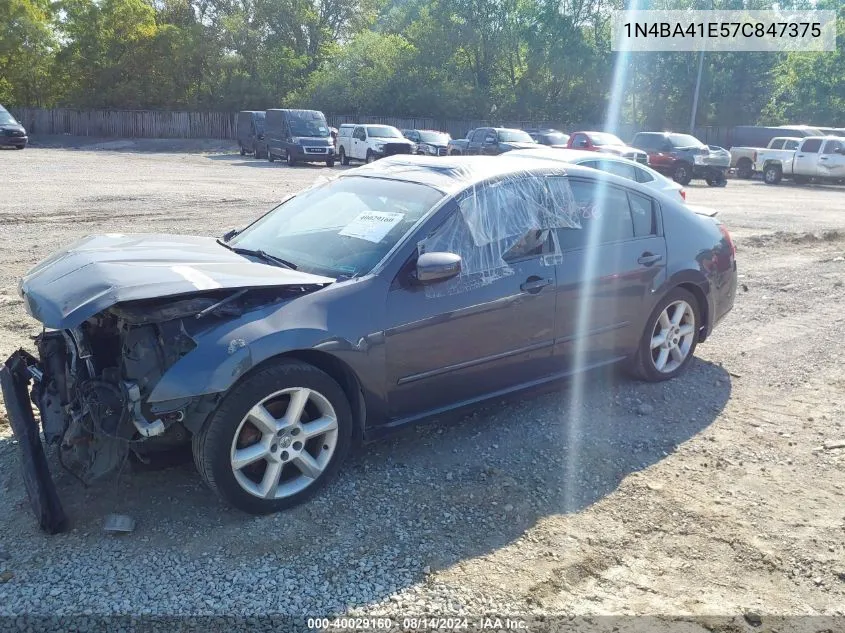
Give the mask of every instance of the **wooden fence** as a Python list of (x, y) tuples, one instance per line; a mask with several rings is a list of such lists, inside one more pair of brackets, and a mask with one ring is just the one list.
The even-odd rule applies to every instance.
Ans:
[[(13, 114), (33, 136), (46, 135), (66, 135), (108, 138), (183, 138), (236, 139), (236, 113), (216, 112), (95, 110), (10, 108)], [(488, 120), (461, 120), (426, 117), (411, 117), (407, 118), (376, 116), (330, 115), (326, 117), (330, 125), (337, 127), (345, 123), (363, 122), (396, 126), (400, 129), (435, 129), (447, 132), (456, 138), (463, 137), (468, 130), (478, 127), (499, 126), (523, 129), (533, 127), (561, 129), (567, 131), (604, 129), (604, 125), (598, 122), (580, 123), (568, 123), (548, 121)], [(695, 135), (707, 144), (724, 144), (728, 141), (729, 127), (702, 127), (695, 130)], [(642, 128), (634, 124), (620, 124), (614, 132), (627, 142)]]

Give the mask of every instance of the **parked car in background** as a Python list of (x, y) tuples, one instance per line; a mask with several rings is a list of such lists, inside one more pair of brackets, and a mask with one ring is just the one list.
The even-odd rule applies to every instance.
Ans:
[(237, 132), (237, 138), (241, 157), (247, 154), (251, 154), (256, 158), (266, 158), (265, 119), (266, 115), (264, 111), (242, 111), (237, 114), (236, 122)]
[(532, 160), (540, 159), (583, 166), (588, 167), (609, 173), (637, 182), (649, 188), (684, 202), (686, 201), (686, 192), (682, 186), (645, 165), (624, 158), (611, 155), (597, 156), (595, 152), (588, 152), (580, 150), (541, 148), (537, 150), (516, 150), (505, 155), (511, 157), (526, 158)]
[(14, 147), (15, 149), (22, 150), (26, 147), (29, 139), (25, 128), (0, 104), (0, 147)]
[(818, 128), (802, 125), (784, 126), (736, 126), (729, 131), (726, 146), (731, 150), (735, 147), (744, 147), (765, 148), (773, 138), (778, 137), (803, 138), (809, 136), (818, 136), (824, 134)]
[(525, 131), (506, 128), (482, 127), (474, 130), (462, 153), (468, 155), (497, 155), (517, 149), (527, 149), (540, 147)]
[(648, 153), (649, 165), (657, 171), (671, 177), (680, 184), (686, 186), (694, 178), (702, 178), (711, 186), (724, 186), (727, 182), (727, 172), (731, 162), (730, 152), (720, 147), (706, 145), (692, 135), (668, 132), (642, 132), (635, 135), (632, 145)]
[(406, 129), (401, 131), (405, 137), (416, 145), (416, 153), (422, 155), (443, 156), (447, 155), (448, 145), (451, 139), (448, 133), (431, 130)]
[(754, 147), (741, 147), (739, 146), (730, 148), (731, 162), (731, 167), (735, 168), (737, 177), (745, 179), (752, 178), (756, 172), (755, 165), (758, 161), (758, 155), (765, 155), (772, 157), (788, 151), (790, 156), (800, 143), (801, 138), (791, 137), (774, 137), (769, 141), (768, 146), (764, 148)]
[[(233, 506), (258, 515), (300, 505), (330, 480), (354, 444), (451, 410), (558, 380), (589, 368), (621, 363), (638, 378), (655, 383), (679, 376), (690, 367), (697, 347), (733, 307), (737, 278), (734, 246), (726, 227), (635, 182), (576, 166), (536, 160), (394, 156), (306, 189), (247, 226), (220, 239), (199, 236), (110, 234), (83, 238), (33, 267), (19, 283), (23, 306), (45, 326), (35, 342), (37, 356), (19, 349), (0, 368), (4, 404), (18, 443), (32, 504), (46, 529), (63, 529), (60, 503), (40, 439), (62, 451), (62, 463), (84, 481), (119, 469), (130, 451), (141, 454), (190, 443), (198, 471), (211, 490)], [(593, 307), (587, 331), (579, 331), (579, 311), (585, 302)]]
[(821, 135), (828, 136), (845, 137), (845, 128), (821, 127), (823, 128), (819, 128)]
[(350, 160), (362, 161), (370, 163), (380, 158), (396, 154), (410, 154), (416, 151), (416, 145), (404, 137), (398, 129), (392, 126), (384, 125), (372, 125), (344, 124), (339, 128), (338, 141), (338, 152), (342, 165), (348, 165)]
[(644, 152), (626, 144), (616, 136), (607, 132), (581, 131), (571, 133), (567, 145), (569, 149), (607, 153), (630, 159), (648, 165), (648, 155)]
[(570, 136), (561, 131), (549, 128), (545, 129), (529, 128), (524, 130), (537, 143), (546, 146), (558, 148), (566, 148)]
[(820, 136), (803, 138), (798, 148), (788, 156), (770, 157), (761, 154), (757, 168), (763, 173), (763, 181), (768, 184), (779, 184), (783, 178), (793, 179), (796, 184), (804, 184), (810, 181), (837, 183), (845, 183), (845, 138), (832, 136)]
[(474, 129), (470, 129), (463, 138), (457, 139), (450, 139), (447, 144), (447, 155), (461, 155), (465, 153), (465, 150), (475, 130)]
[(335, 163), (335, 150), (328, 125), (323, 112), (312, 110), (282, 109), (271, 109), (266, 111), (266, 128), (265, 137), (267, 145), (267, 158), (272, 163), (275, 159), (286, 160), (289, 166), (294, 166), (300, 162), (322, 162), (332, 168)]

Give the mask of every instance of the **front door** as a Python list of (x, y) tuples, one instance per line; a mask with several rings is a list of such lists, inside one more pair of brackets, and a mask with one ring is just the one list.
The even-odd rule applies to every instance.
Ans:
[(548, 179), (552, 199), (566, 199), (565, 187), (571, 188), (577, 211), (575, 215), (582, 228), (561, 228), (556, 231), (563, 257), (557, 268), (557, 313), (555, 347), (559, 370), (568, 372), (583, 368), (577, 365), (592, 365), (615, 360), (630, 353), (636, 346), (653, 303), (652, 289), (661, 284), (666, 276), (666, 247), (658, 219), (658, 208), (652, 199), (639, 193), (594, 181), (553, 177)]
[(366, 132), (364, 126), (357, 126), (354, 130), (352, 137), (352, 145), (350, 157), (355, 159), (362, 160), (366, 158), (366, 148), (367, 144), (366, 139)]
[(819, 158), (818, 176), (825, 178), (838, 179), (845, 178), (845, 142), (841, 140), (833, 139), (826, 141), (822, 150), (822, 154)]
[[(552, 351), (555, 323), (555, 267), (546, 260), (551, 241), (550, 231), (527, 230), (518, 237), (506, 214), (517, 211), (517, 206), (541, 203), (525, 199), (526, 188), (511, 181), (488, 186), (444, 213), (444, 222), (419, 247), (425, 252), (452, 252), (462, 256), (462, 273), (454, 278), (424, 286), (408, 282), (414, 259), (400, 272), (388, 295), (385, 337), (389, 417), (400, 420), (482, 397), (545, 377), (553, 371)], [(531, 193), (542, 189), (541, 183)]]
[(793, 173), (800, 176), (811, 177), (818, 175), (817, 173), (822, 142), (821, 138), (811, 138), (804, 141), (795, 154)]

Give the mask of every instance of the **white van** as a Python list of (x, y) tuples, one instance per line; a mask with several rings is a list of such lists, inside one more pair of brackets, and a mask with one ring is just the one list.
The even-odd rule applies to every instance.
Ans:
[(338, 152), (342, 165), (348, 165), (350, 160), (364, 161), (368, 163), (385, 156), (397, 154), (413, 154), (416, 150), (415, 144), (405, 138), (398, 129), (392, 126), (376, 124), (342, 124), (339, 129), (337, 140)]

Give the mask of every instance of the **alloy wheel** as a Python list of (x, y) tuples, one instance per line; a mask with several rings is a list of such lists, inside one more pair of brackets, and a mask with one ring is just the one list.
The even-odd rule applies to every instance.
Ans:
[(312, 389), (297, 387), (275, 392), (253, 406), (240, 423), (235, 433), (230, 450), (230, 464), (236, 480), (245, 491), (254, 496), (266, 499), (281, 499), (300, 492), (315, 482), (330, 463), (338, 442), (338, 421), (336, 412), (326, 397)]
[(655, 323), (650, 344), (652, 362), (656, 370), (662, 373), (670, 373), (676, 370), (688, 357), (695, 338), (695, 314), (691, 305), (682, 299), (671, 303), (661, 312)]

